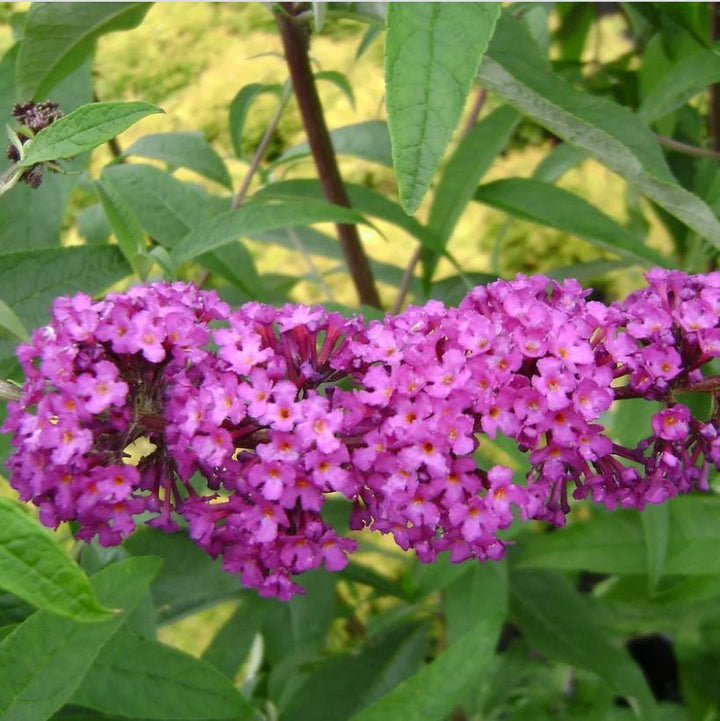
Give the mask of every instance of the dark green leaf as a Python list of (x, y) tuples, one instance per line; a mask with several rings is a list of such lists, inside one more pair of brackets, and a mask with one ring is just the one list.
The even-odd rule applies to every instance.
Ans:
[[(124, 614), (117, 614), (111, 620), (92, 624), (81, 623), (59, 617), (47, 611), (37, 611), (0, 643), (0, 666), (4, 671), (0, 678), (0, 721), (44, 721), (66, 702), (80, 683), (105, 643), (118, 631), (124, 620)], [(99, 600), (108, 606), (131, 611), (144, 595), (160, 564), (158, 558), (128, 559), (100, 571), (91, 579)]]
[(508, 13), (503, 13), (480, 70), (480, 77), (485, 84), (528, 115), (563, 139), (579, 147), (636, 186), (641, 192), (715, 245), (720, 248), (720, 223), (705, 203), (679, 185), (667, 167), (661, 148), (646, 125), (630, 111), (607, 100), (584, 93), (547, 70), (545, 61), (533, 47), (532, 41), (522, 27)]
[(215, 150), (199, 132), (189, 131), (146, 135), (140, 138), (127, 149), (124, 154), (130, 156), (138, 156), (162, 161), (173, 167), (182, 167), (193, 171), (232, 190), (232, 180), (222, 159)]
[[(437, 252), (445, 253), (443, 246), (438, 238), (414, 218), (405, 214), (399, 205), (378, 192), (360, 185), (349, 183), (345, 183), (352, 207), (361, 212), (387, 221), (401, 228), (414, 237), (424, 246)], [(294, 199), (307, 198), (320, 199), (324, 197), (323, 192), (318, 180), (314, 179), (299, 179), (278, 182), (264, 186), (254, 197), (265, 198), (263, 197)]]
[(40, 131), (25, 147), (25, 155), (18, 165), (24, 168), (40, 162), (73, 157), (98, 146), (116, 136), (147, 115), (164, 112), (159, 108), (147, 102), (99, 102), (82, 106)]
[(568, 143), (562, 143), (557, 145), (549, 152), (544, 156), (542, 160), (533, 171), (532, 177), (537, 180), (549, 183), (554, 183), (567, 172), (581, 163), (587, 156), (585, 152), (575, 146)]
[(4, 301), (0, 300), (0, 333), (4, 331), (16, 340), (25, 342), (29, 340), (29, 335), (27, 330), (23, 324), (14, 312)]
[[(378, 642), (369, 644), (356, 655), (343, 654), (330, 659), (323, 664), (314, 672), (281, 712), (280, 721), (342, 721), (349, 718), (355, 718), (354, 713), (386, 694), (404, 679), (413, 674), (420, 667), (427, 644), (427, 628), (423, 625), (406, 625), (390, 631)], [(391, 715), (383, 718), (398, 718)]]
[(385, 54), (386, 101), (395, 169), (403, 208), (409, 213), (415, 212), (427, 190), (458, 122), (481, 58), (493, 33), (501, 8), (496, 3), (434, 3), (418, 4), (391, 3), (388, 8)]
[(631, 259), (647, 265), (667, 266), (668, 262), (659, 254), (646, 246), (632, 233), (583, 199), (559, 187), (533, 179), (519, 178), (509, 178), (480, 186), (475, 195), (475, 199), (523, 219), (549, 226), (579, 236), (600, 247), (611, 251), (622, 257)]
[(36, 606), (81, 621), (102, 621), (110, 618), (111, 612), (101, 606), (93, 591), (89, 580), (80, 567), (71, 560), (56, 543), (52, 535), (24, 512), (18, 505), (0, 497), (0, 587)]
[(108, 178), (123, 196), (149, 236), (166, 247), (172, 248), (189, 232), (211, 218), (230, 209), (230, 199), (211, 195), (202, 189), (179, 180), (162, 170), (146, 165), (121, 164), (105, 168), (102, 175), (103, 179)]
[(507, 584), (501, 568), (476, 567), (467, 570), (473, 577), (462, 576), (458, 584), (466, 581), (482, 583), (482, 577), (489, 573), (481, 593), (469, 595), (466, 588), (455, 586), (454, 591), (463, 597), (453, 608), (453, 629), (457, 639), (430, 663), (374, 703), (352, 717), (352, 721), (386, 721), (391, 718), (406, 721), (443, 721), (480, 677), (493, 657), (496, 644), (506, 616), (507, 600)]
[[(389, 134), (386, 121), (372, 120), (341, 127), (330, 131), (330, 135), (335, 153), (339, 155), (349, 155), (390, 167), (392, 167), (392, 154)], [(303, 142), (288, 149), (278, 159), (273, 162), (274, 166), (309, 155), (310, 151), (308, 142)]]
[(221, 719), (240, 720), (253, 718), (254, 709), (226, 677), (208, 663), (159, 642), (122, 631), (115, 635), (103, 648), (83, 681), (72, 696), (72, 703), (123, 716), (172, 721), (203, 721)]
[[(504, 148), (512, 134), (520, 118), (516, 110), (508, 106), (501, 106), (471, 129), (461, 141), (445, 167), (435, 192), (428, 222), (428, 229), (446, 246), (451, 237), (457, 222), (476, 190), (479, 182), (499, 152)], [(437, 267), (438, 255), (426, 250), (422, 256), (423, 283), (426, 289)]]
[(79, 211), (75, 219), (80, 234), (89, 244), (107, 244), (112, 230), (109, 224), (106, 216), (100, 203), (96, 203), (88, 206)]
[(71, 2), (49, 3), (32, 3), (28, 14), (16, 72), (19, 100), (31, 98), (42, 100), (55, 85), (85, 60), (88, 54), (92, 52), (94, 39), (108, 32), (130, 29), (137, 26), (150, 8), (151, 3), (111, 3), (91, 2), (79, 4)]
[(720, 573), (720, 556), (717, 552), (720, 542), (720, 497), (713, 495), (680, 496), (669, 502), (670, 516), (670, 526), (665, 567), (665, 574), (698, 574), (702, 575)]
[(643, 533), (637, 513), (629, 510), (620, 510), (612, 513), (605, 513), (594, 517), (588, 521), (574, 524), (555, 532), (539, 534), (534, 532), (527, 532), (520, 537), (514, 561), (519, 565), (540, 568), (573, 569), (602, 573), (643, 574), (648, 567)]
[(324, 646), (334, 615), (336, 577), (323, 569), (303, 574), (301, 581), (306, 594), (297, 595), (287, 602), (271, 601), (263, 623), (263, 636), (265, 640), (267, 657), (272, 665), (278, 664), (287, 657), (300, 653), (306, 654), (318, 652)]
[(141, 280), (145, 280), (151, 269), (152, 261), (147, 254), (147, 241), (142, 228), (137, 218), (123, 197), (108, 179), (101, 181), (95, 181), (95, 187), (106, 216), (117, 240), (118, 246), (128, 262)]
[(624, 695), (645, 721), (654, 721), (655, 701), (642, 673), (627, 653), (609, 642), (605, 629), (600, 626), (587, 602), (570, 584), (565, 577), (558, 573), (525, 570), (513, 573), (511, 577), (511, 609), (513, 617), (530, 643), (540, 652), (552, 659), (594, 671), (618, 693)]
[(164, 562), (162, 570), (151, 589), (160, 623), (167, 623), (189, 613), (230, 598), (242, 591), (239, 579), (224, 572), (220, 561), (214, 561), (183, 532), (169, 534), (144, 527), (126, 540), (124, 546), (132, 555), (139, 556), (150, 554), (162, 558)]
[(202, 654), (202, 658), (232, 680), (250, 652), (254, 639), (259, 632), (270, 603), (267, 599), (263, 599), (255, 594), (247, 594), (240, 602), (237, 608), (230, 617), (218, 630), (209, 645)]
[(269, 93), (278, 97), (278, 101), (282, 97), (283, 89), (281, 85), (251, 84), (240, 89), (230, 104), (229, 115), (230, 136), (232, 141), (235, 154), (238, 158), (242, 157), (242, 135), (246, 118), (252, 103), (260, 95)]
[(352, 224), (365, 222), (362, 216), (353, 210), (321, 201), (289, 202), (279, 203), (248, 203), (235, 210), (228, 211), (208, 221), (185, 236), (172, 250), (171, 257), (175, 263), (180, 263), (194, 258), (204, 253), (215, 250), (242, 237), (246, 237), (254, 233), (286, 227), (324, 222)]
[(506, 145), (520, 118), (519, 112), (508, 106), (501, 106), (477, 124), (472, 129), (461, 141), (445, 167), (436, 189), (428, 223), (429, 229), (446, 244), (461, 214), (473, 196), (481, 179), (496, 157)]
[(703, 50), (698, 53), (680, 60), (664, 73), (660, 81), (644, 99), (637, 113), (648, 122), (652, 122), (663, 117), (680, 107), (694, 96), (703, 91), (710, 85), (720, 81), (720, 44), (715, 44), (712, 49)]
[[(91, 294), (99, 293), (129, 274), (130, 270), (120, 251), (114, 247), (86, 246), (51, 249), (30, 250), (23, 252), (0, 253), (0, 296), (28, 328), (33, 328), (47, 322), (52, 301), (59, 295), (73, 294), (81, 290)], [(13, 345), (0, 341), (0, 358), (13, 354)]]
[(353, 109), (355, 109), (355, 97), (353, 89), (347, 77), (342, 73), (335, 71), (321, 71), (316, 73), (315, 74), (315, 79), (328, 81), (337, 87), (348, 99)]

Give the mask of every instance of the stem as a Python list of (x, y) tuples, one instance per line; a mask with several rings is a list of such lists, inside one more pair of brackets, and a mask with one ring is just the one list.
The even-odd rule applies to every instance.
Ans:
[(246, 196), (252, 180), (259, 167), (260, 163), (275, 132), (283, 112), (286, 107), (290, 97), (290, 91), (291, 87), (288, 83), (285, 87), (279, 104), (269, 123), (267, 128), (256, 150), (246, 174), (232, 204), (232, 209), (235, 210), (239, 208), (243, 202)]
[(413, 277), (414, 271), (422, 255), (423, 246), (419, 243), (403, 275), (396, 300), (390, 312), (391, 314), (395, 314), (399, 313), (402, 307), (409, 290)]
[[(715, 152), (720, 151), (720, 83), (715, 83), (710, 86), (709, 93), (709, 127), (711, 139), (711, 146)], [(717, 2), (712, 2), (710, 6), (710, 36), (711, 42), (715, 42), (720, 36), (720, 4)]]
[(720, 152), (692, 145), (663, 136), (657, 135), (656, 137), (660, 145), (684, 154), (699, 157), (706, 157), (716, 159), (720, 159)]
[(293, 228), (289, 228), (286, 232), (298, 253), (300, 253), (307, 265), (310, 272), (316, 279), (329, 301), (334, 301), (333, 294), (315, 263), (302, 242)]
[(481, 87), (478, 93), (470, 114), (467, 122), (463, 131), (463, 137), (467, 136), (476, 123), (484, 105), (487, 95), (487, 90), (485, 87)]
[[(320, 185), (328, 201), (340, 206), (351, 207), (346, 189), (341, 178), (310, 64), (308, 52), (308, 37), (305, 29), (292, 17), (293, 3), (283, 3), (276, 13), (276, 18), (290, 75), (308, 140), (318, 173)], [(337, 229), (346, 262), (361, 303), (379, 308), (381, 304), (369, 263), (361, 244), (357, 228), (353, 225), (338, 224)]]

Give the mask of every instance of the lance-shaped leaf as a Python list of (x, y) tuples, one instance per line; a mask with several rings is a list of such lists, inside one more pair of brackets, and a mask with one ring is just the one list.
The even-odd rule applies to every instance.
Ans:
[(268, 203), (249, 203), (237, 209), (222, 214), (203, 224), (184, 237), (172, 251), (171, 256), (175, 263), (184, 262), (256, 232), (323, 222), (350, 224), (366, 222), (360, 214), (350, 209), (320, 201)]
[(19, 341), (29, 341), (29, 336), (28, 331), (14, 312), (4, 301), (0, 300), (0, 329), (3, 330)]
[(40, 162), (73, 157), (96, 147), (113, 138), (144, 117), (151, 114), (162, 113), (162, 109), (147, 102), (99, 102), (82, 106), (42, 130), (27, 145), (25, 155), (18, 165), (24, 168)]
[(685, 57), (674, 65), (665, 73), (660, 81), (644, 99), (638, 111), (639, 115), (648, 121), (654, 121), (672, 112), (681, 106), (695, 95), (705, 90), (707, 86), (720, 81), (720, 44), (716, 44), (710, 49), (706, 49), (689, 57)]
[(583, 199), (559, 187), (538, 180), (522, 178), (509, 178), (480, 186), (474, 196), (477, 201), (505, 211), (519, 218), (549, 226), (582, 237), (597, 246), (646, 265), (667, 266), (668, 261), (655, 251), (644, 245), (641, 239)]
[(537, 650), (552, 659), (594, 671), (616, 692), (624, 696), (645, 721), (656, 720), (654, 699), (641, 671), (626, 651), (613, 645), (607, 637), (607, 632), (599, 623), (587, 600), (578, 593), (563, 575), (546, 571), (525, 570), (514, 573), (511, 578), (511, 613), (526, 638)]
[(495, 3), (436, 3), (390, 3), (388, 10), (385, 52), (386, 101), (395, 169), (403, 208), (409, 213), (415, 212), (427, 190), (459, 120), (480, 61), (494, 30), (501, 7)]
[(19, 99), (24, 100), (31, 97), (42, 99), (62, 79), (80, 65), (92, 51), (95, 38), (105, 33), (130, 29), (137, 26), (151, 7), (151, 3), (139, 2), (104, 3), (100, 2), (77, 3), (73, 2), (38, 2), (31, 5), (28, 14), (16, 72)]
[(136, 216), (122, 196), (111, 182), (106, 179), (102, 181), (96, 181), (95, 185), (105, 213), (121, 251), (141, 280), (145, 280), (152, 266), (152, 262), (147, 253), (146, 237)]
[(80, 683), (101, 649), (124, 622), (126, 613), (130, 612), (143, 598), (160, 565), (159, 558), (126, 559), (104, 569), (92, 577), (92, 582), (99, 599), (108, 606), (126, 611), (114, 615), (110, 620), (92, 624), (83, 623), (59, 617), (47, 611), (37, 611), (0, 642), (0, 668), (4, 669), (0, 677), (0, 721), (43, 721), (48, 718), (66, 702)]
[(605, 99), (589, 95), (575, 88), (549, 70), (524, 28), (508, 14), (502, 13), (497, 29), (479, 71), (481, 80), (512, 104), (560, 137), (578, 147), (635, 185), (645, 195), (716, 246), (720, 248), (720, 223), (708, 206), (699, 198), (679, 185), (667, 166), (661, 149), (648, 127), (629, 110)]
[(125, 151), (125, 155), (145, 157), (162, 161), (173, 167), (182, 167), (193, 171), (232, 190), (232, 180), (222, 159), (200, 132), (185, 132), (160, 133), (143, 136), (136, 141)]
[(85, 573), (57, 544), (52, 535), (35, 520), (30, 517), (16, 504), (0, 497), (0, 588), (10, 592), (35, 606), (81, 621), (102, 621), (111, 617), (111, 612), (100, 604)]
[(246, 119), (250, 108), (255, 99), (264, 94), (272, 94), (281, 100), (283, 93), (283, 86), (275, 84), (270, 85), (257, 83), (248, 85), (241, 88), (231, 102), (229, 110), (229, 130), (235, 154), (238, 158), (242, 157), (242, 136)]
[(253, 708), (226, 676), (206, 662), (157, 641), (121, 631), (106, 644), (93, 664), (83, 682), (72, 697), (72, 703), (127, 717), (169, 721), (201, 721), (226, 719), (236, 721), (253, 718), (255, 713)]
[[(507, 602), (507, 583), (503, 568), (498, 575), (496, 568), (474, 566), (455, 583), (452, 593), (457, 603), (451, 603), (448, 620), (452, 619), (451, 644), (430, 663), (385, 695), (352, 717), (352, 721), (385, 721), (389, 719), (402, 719), (406, 721), (443, 721), (481, 675), (493, 657), (497, 641), (506, 616)], [(470, 588), (481, 588), (477, 593), (471, 593)]]
[[(392, 155), (390, 138), (386, 121), (372, 120), (336, 128), (330, 132), (333, 148), (338, 155), (349, 155), (390, 167), (392, 167)], [(274, 166), (309, 155), (310, 151), (308, 142), (303, 142), (290, 148), (273, 162)]]

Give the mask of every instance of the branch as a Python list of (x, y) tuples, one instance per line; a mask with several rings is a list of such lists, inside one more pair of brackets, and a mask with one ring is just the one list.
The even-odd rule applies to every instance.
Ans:
[[(293, 4), (284, 2), (275, 15), (290, 75), (308, 140), (318, 173), (321, 186), (328, 201), (340, 206), (351, 207), (347, 192), (340, 174), (310, 64), (308, 52), (308, 37), (306, 31), (292, 15)], [(356, 225), (336, 225), (346, 262), (361, 303), (379, 308), (381, 304), (367, 257), (362, 247)]]
[[(720, 151), (720, 84), (714, 82), (709, 89), (709, 127), (711, 139), (711, 144), (714, 151)], [(720, 36), (720, 6), (718, 2), (711, 2), (710, 7), (711, 18), (710, 21), (710, 36), (711, 42), (715, 42)]]
[(267, 128), (258, 146), (252, 159), (251, 163), (231, 206), (233, 210), (239, 209), (246, 196), (252, 180), (259, 167), (260, 163), (275, 132), (283, 112), (286, 107), (290, 97), (290, 86), (288, 83), (285, 87), (279, 104), (269, 123)]
[(661, 145), (677, 152), (698, 157), (706, 157), (716, 159), (720, 159), (720, 152), (713, 150), (687, 144), (658, 134), (656, 138)]

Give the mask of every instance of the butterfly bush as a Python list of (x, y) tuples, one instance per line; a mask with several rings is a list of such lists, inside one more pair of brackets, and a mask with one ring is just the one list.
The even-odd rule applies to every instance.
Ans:
[[(118, 545), (142, 521), (170, 533), (185, 524), (195, 542), (261, 594), (285, 599), (302, 590), (293, 577), (323, 564), (330, 572), (342, 569), (357, 543), (335, 532), (321, 514), (328, 497), (338, 494), (352, 501), (351, 529), (366, 527), (385, 533), (426, 563), (447, 551), (452, 561), (498, 559), (505, 554), (502, 532), (517, 518), (563, 524), (573, 499), (589, 498), (608, 507), (642, 507), (694, 489), (707, 490), (710, 467), (720, 468), (717, 403), (709, 420), (699, 420), (676, 397), (683, 392), (719, 393), (720, 384), (700, 370), (720, 353), (720, 273), (692, 276), (676, 271), (654, 270), (647, 273), (648, 287), (611, 306), (592, 301), (576, 281), (522, 276), (476, 288), (454, 309), (435, 301), (368, 324), (317, 308), (289, 304), (279, 309), (252, 302), (233, 312), (216, 294), (180, 283), (139, 286), (96, 302), (85, 294), (55, 300), (51, 321), (17, 351), (27, 378), (20, 402), (11, 403), (4, 430), (12, 433), (11, 482), (23, 499), (38, 505), (41, 522), (51, 527), (73, 520), (79, 538)], [(614, 402), (633, 398), (661, 402), (647, 437), (630, 449), (607, 436), (601, 418)], [(521, 483), (505, 466), (479, 467), (475, 453), (485, 437), (495, 438), (501, 432), (529, 455), (531, 470)]]

